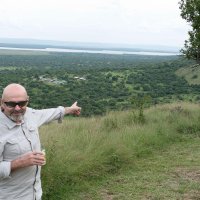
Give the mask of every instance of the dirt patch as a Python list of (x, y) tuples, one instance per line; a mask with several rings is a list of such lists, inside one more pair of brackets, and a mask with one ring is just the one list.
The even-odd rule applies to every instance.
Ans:
[(174, 173), (173, 173), (175, 177), (184, 179), (190, 181), (200, 182), (200, 169), (191, 169), (180, 168), (176, 169)]
[[(180, 187), (180, 183), (181, 181), (188, 182), (189, 186), (192, 183), (200, 183), (200, 169), (192, 169), (182, 168), (178, 168), (173, 172), (173, 176), (174, 180), (173, 183), (173, 187), (176, 191)], [(200, 191), (197, 189), (189, 189), (189, 192), (187, 189), (183, 195), (182, 199), (185, 200), (200, 200)]]
[(119, 198), (119, 195), (117, 195), (110, 191), (106, 189), (105, 189), (103, 190), (102, 190), (100, 194), (101, 194), (103, 200), (112, 200), (117, 199), (118, 196)]
[(200, 198), (200, 192), (196, 191), (190, 191), (189, 193), (185, 194), (184, 193), (183, 200), (199, 200)]

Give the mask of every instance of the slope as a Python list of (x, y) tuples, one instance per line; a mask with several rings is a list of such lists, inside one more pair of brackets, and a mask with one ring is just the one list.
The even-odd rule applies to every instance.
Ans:
[(47, 164), (43, 167), (42, 174), (43, 190), (44, 192), (43, 199), (57, 200), (100, 199), (104, 200), (113, 199), (167, 199), (194, 199), (200, 196), (199, 191), (200, 187), (198, 183), (199, 179), (200, 165), (199, 155), (200, 151), (200, 127), (199, 123), (200, 115), (200, 108), (198, 104), (178, 103), (152, 107), (144, 111), (144, 115), (142, 121), (137, 110), (133, 110), (121, 112), (112, 112), (103, 117), (83, 118), (66, 118), (61, 126), (53, 123), (43, 127), (41, 131), (42, 144), (45, 146), (47, 155)]

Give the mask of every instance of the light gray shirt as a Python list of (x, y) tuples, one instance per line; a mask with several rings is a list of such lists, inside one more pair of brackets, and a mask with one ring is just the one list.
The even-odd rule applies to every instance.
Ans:
[(32, 166), (21, 168), (11, 172), (11, 161), (17, 158), (26, 153), (33, 151), (40, 151), (41, 149), (40, 141), (38, 132), (38, 128), (42, 125), (56, 119), (60, 120), (63, 118), (65, 110), (64, 107), (59, 107), (57, 108), (46, 109), (40, 110), (35, 110), (28, 107), (25, 113), (23, 122), (19, 125), (18, 125), (7, 117), (5, 114), (0, 111), (0, 200), (40, 200), (42, 195), (41, 182), (40, 172), (41, 168), (40, 166)]

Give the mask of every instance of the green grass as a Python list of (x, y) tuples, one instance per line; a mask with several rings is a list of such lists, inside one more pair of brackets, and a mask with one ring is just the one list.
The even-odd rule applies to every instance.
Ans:
[(199, 191), (200, 171), (200, 161), (199, 157), (200, 153), (200, 127), (199, 123), (200, 115), (200, 106), (195, 104), (180, 103), (182, 104), (171, 104), (154, 107), (144, 111), (144, 120), (140, 121), (136, 112), (129, 111), (108, 113), (105, 117), (95, 117), (87, 119), (81, 118), (67, 118), (60, 126), (54, 123), (41, 127), (41, 136), (42, 142), (46, 149), (47, 163), (42, 170), (43, 192), (44, 190), (43, 200), (49, 199), (74, 200), (86, 200), (90, 199), (99, 200), (107, 200), (111, 199), (115, 200), (150, 199), (197, 199), (200, 195)]
[[(199, 156), (200, 149), (199, 145), (200, 139), (195, 139), (197, 140), (192, 140), (187, 143), (183, 142), (179, 144), (174, 144), (170, 146), (170, 149), (166, 149), (158, 152), (154, 152), (154, 154), (148, 157), (140, 159), (134, 162), (133, 166), (120, 170), (118, 175), (108, 177), (108, 180), (96, 189), (96, 198), (91, 192), (84, 194), (93, 199), (115, 199), (124, 199), (128, 200), (135, 199), (163, 199), (167, 200), (172, 199), (198, 199), (200, 193), (198, 192), (200, 188), (199, 183), (200, 178), (199, 176), (200, 170), (199, 163), (200, 165)], [(80, 195), (78, 199), (82, 199)]]
[(186, 66), (188, 67), (183, 67), (177, 70), (176, 73), (179, 76), (185, 78), (185, 79), (190, 85), (195, 84), (199, 85), (200, 83), (200, 65), (191, 65), (190, 67)]

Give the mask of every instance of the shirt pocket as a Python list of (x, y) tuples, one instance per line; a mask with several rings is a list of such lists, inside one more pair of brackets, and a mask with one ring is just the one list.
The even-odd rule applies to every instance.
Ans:
[(18, 157), (20, 154), (20, 150), (19, 141), (15, 138), (11, 138), (7, 139), (7, 140), (4, 147), (4, 160), (5, 160), (9, 161), (14, 159)]

